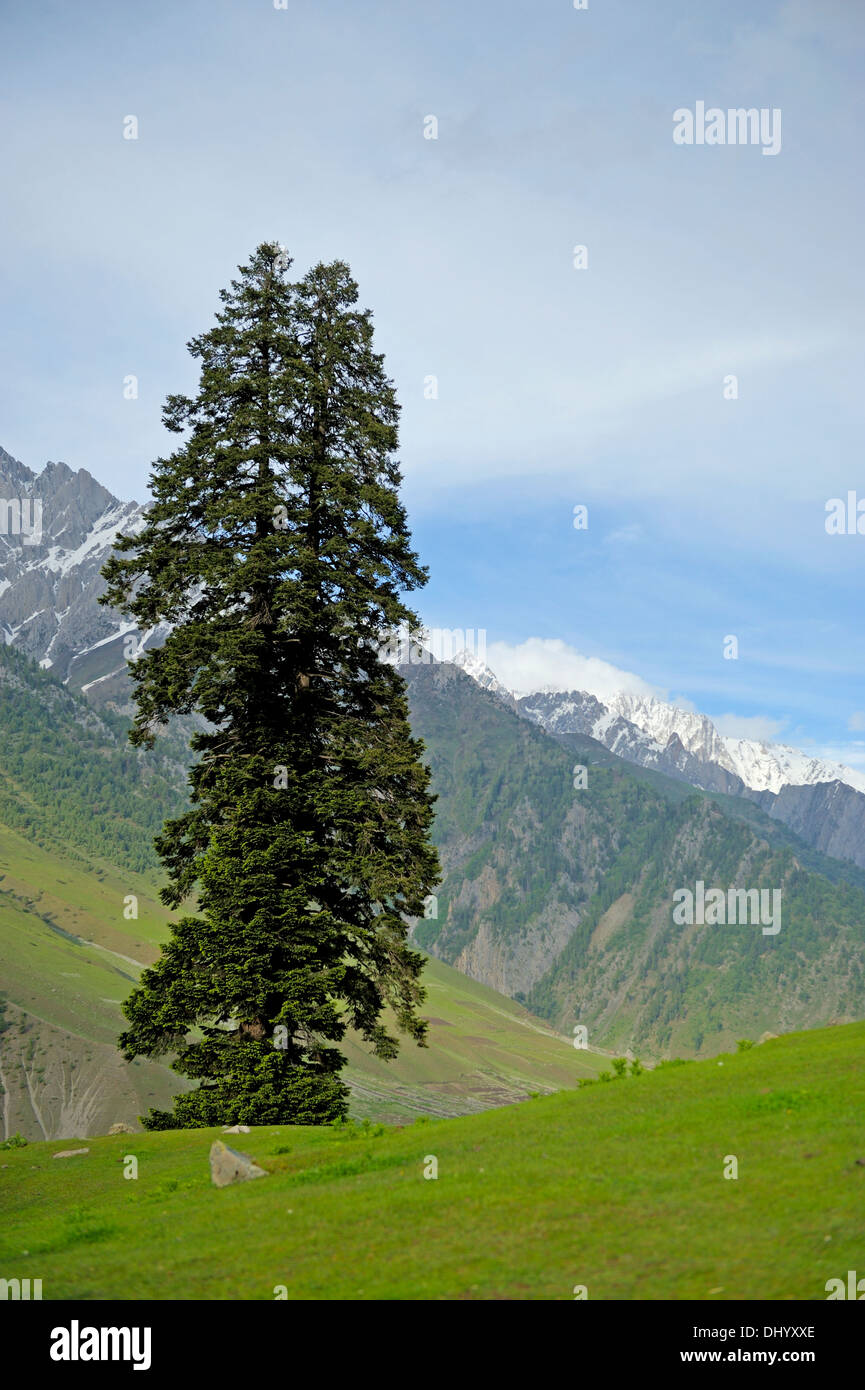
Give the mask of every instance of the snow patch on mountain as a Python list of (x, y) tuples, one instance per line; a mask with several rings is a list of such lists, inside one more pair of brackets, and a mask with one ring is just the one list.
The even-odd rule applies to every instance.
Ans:
[(812, 785), (836, 781), (843, 782), (861, 792), (865, 792), (865, 776), (849, 766), (816, 758), (806, 752), (786, 745), (761, 743), (726, 737), (725, 742), (738, 774), (747, 785), (759, 790), (767, 789), (776, 792), (786, 785)]
[[(794, 747), (722, 735), (709, 717), (651, 697), (620, 691), (602, 701), (588, 692), (533, 691), (523, 702), (523, 713), (552, 732), (580, 731), (589, 734), (614, 753), (646, 766), (655, 766), (664, 754), (684, 751), (701, 764), (724, 769), (754, 791), (778, 792), (785, 786), (814, 785), (839, 781), (865, 793), (865, 775), (844, 764), (823, 760)], [(488, 667), (469, 654), (460, 654), (453, 661), (487, 690), (511, 695)]]
[(0, 634), (7, 645), (14, 645), (66, 681), (74, 664), (89, 656), (88, 678), (92, 680), (105, 672), (93, 668), (101, 660), (96, 648), (109, 647), (129, 629), (121, 616), (97, 603), (105, 585), (100, 572), (118, 534), (137, 532), (144, 523), (144, 509), (134, 502), (122, 503), (82, 468), (75, 472), (65, 464), (49, 462), (40, 474), (35, 473), (0, 448), (0, 496), (17, 496), (22, 505), (39, 502), (43, 527), (37, 544), (24, 544), (19, 534), (0, 535)]
[(508, 699), (513, 695), (498, 679), (495, 674), (481, 658), (471, 650), (465, 648), (452, 657), (452, 664), (457, 665), (481, 687), (501, 697)]
[(704, 762), (711, 762), (733, 773), (753, 790), (778, 792), (784, 785), (811, 785), (839, 780), (861, 791), (865, 791), (865, 776), (848, 766), (823, 760), (790, 746), (721, 735), (709, 718), (654, 699), (619, 693), (610, 702), (611, 706), (655, 741), (665, 746), (673, 735), (677, 735), (687, 751)]

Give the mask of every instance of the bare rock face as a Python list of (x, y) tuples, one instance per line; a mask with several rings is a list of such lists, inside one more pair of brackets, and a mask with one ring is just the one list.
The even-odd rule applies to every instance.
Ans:
[(96, 602), (105, 587), (100, 571), (110, 552), (116, 535), (140, 529), (144, 509), (134, 502), (122, 503), (82, 468), (75, 472), (64, 463), (49, 462), (38, 475), (0, 449), (0, 635), (0, 641), (14, 645), (77, 689), (117, 671), (125, 677), (124, 635), (132, 626), (119, 615)]
[(213, 1141), (210, 1152), (210, 1164), (212, 1181), (215, 1186), (222, 1187), (238, 1182), (266, 1176), (265, 1171), (254, 1163), (249, 1156), (232, 1149), (220, 1141)]
[(774, 799), (765, 793), (759, 803), (773, 819), (780, 820), (808, 843), (832, 857), (851, 860), (860, 867), (865, 867), (865, 794), (839, 780), (808, 785), (784, 786)]

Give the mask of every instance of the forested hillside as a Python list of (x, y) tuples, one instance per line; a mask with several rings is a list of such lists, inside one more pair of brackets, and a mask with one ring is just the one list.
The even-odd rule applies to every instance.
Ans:
[(24, 833), (40, 846), (61, 845), (140, 872), (156, 871), (158, 861), (151, 841), (167, 815), (177, 815), (186, 802), (185, 775), (186, 754), (181, 734), (170, 735), (152, 752), (136, 752), (127, 742), (128, 721), (109, 711), (95, 712), (84, 699), (67, 691), (58, 680), (10, 647), (0, 647), (0, 823)]
[[(176, 814), (185, 803), (183, 733), (176, 729), (151, 753), (134, 752), (126, 742), (127, 721), (113, 714), (99, 713), (17, 652), (0, 648), (0, 1039), (0, 1140), (19, 1130), (29, 1138), (102, 1134), (115, 1121), (131, 1124), (152, 1105), (165, 1106), (183, 1083), (163, 1062), (124, 1062), (115, 1044), (122, 1027), (121, 1004), (166, 938), (171, 914), (158, 900), (160, 877), (152, 839), (166, 815)], [(592, 1051), (578, 1051), (520, 1006), (433, 960), (426, 973), (431, 1046), (421, 1050), (407, 1043), (395, 1063), (377, 1061), (354, 1032), (345, 1041), (353, 1114), (378, 1120), (472, 1112), (562, 1087), (596, 1073), (605, 1060)]]
[[(594, 1048), (653, 1056), (715, 1053), (739, 1038), (865, 1017), (865, 900), (854, 869), (825, 858), (752, 806), (714, 798), (621, 762), (590, 740), (568, 747), (508, 710), (451, 665), (407, 667), (414, 732), (425, 740), (437, 795), (435, 833), (446, 873), (430, 918), (417, 924), (415, 938), (428, 952), (517, 1003), (459, 991), (452, 977), (430, 970), (433, 1054), (405, 1047), (397, 1065), (371, 1067), (357, 1042), (348, 1045), (358, 1113), (392, 1117), (413, 1112), (452, 1113), (574, 1080), (597, 1062), (556, 1040), (583, 1023)], [(184, 745), (178, 730), (149, 754), (129, 749), (122, 717), (95, 710), (17, 653), (0, 649), (0, 952), (5, 1009), (0, 1065), (10, 1083), (6, 1103), (12, 1128), (37, 1105), (50, 1133), (71, 1117), (77, 1126), (135, 1116), (143, 1098), (163, 1100), (178, 1083), (163, 1066), (126, 1067), (115, 1052), (121, 1003), (165, 936), (169, 914), (158, 902), (158, 867), (151, 840), (164, 819), (184, 805)], [(678, 926), (672, 920), (672, 892), (697, 881), (782, 891), (782, 926), (776, 936), (763, 935), (759, 926)], [(534, 1033), (520, 1003), (548, 1021), (550, 1033)], [(124, 900), (136, 896), (138, 918), (124, 917)], [(574, 787), (574, 765), (586, 767), (586, 786)]]
[[(738, 1037), (859, 1018), (865, 1014), (865, 895), (839, 864), (797, 844), (790, 832), (765, 818), (737, 819), (725, 813), (714, 798), (700, 793), (670, 799), (624, 764), (594, 763), (587, 744), (585, 787), (574, 787), (575, 753), (519, 718), (452, 666), (408, 666), (413, 726), (426, 743), (438, 795), (436, 834), (446, 874), (435, 917), (418, 925), (417, 938), (426, 948), (470, 974), (525, 1002), (564, 1030), (583, 1023), (599, 1045), (664, 1053), (716, 1050)], [(781, 890), (782, 926), (776, 935), (764, 935), (759, 924), (677, 926), (673, 921), (673, 893), (700, 880), (708, 887)]]

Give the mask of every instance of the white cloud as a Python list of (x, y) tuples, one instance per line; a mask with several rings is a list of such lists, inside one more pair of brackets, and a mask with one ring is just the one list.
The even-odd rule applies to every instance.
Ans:
[(858, 741), (849, 743), (838, 743), (822, 745), (808, 745), (806, 750), (809, 755), (829, 763), (842, 765), (853, 769), (858, 772), (865, 773), (865, 743)]
[(607, 546), (630, 545), (644, 538), (644, 527), (638, 523), (630, 523), (607, 533), (604, 538), (604, 542)]
[(486, 660), (501, 682), (516, 693), (526, 693), (543, 689), (558, 691), (582, 690), (590, 692), (602, 700), (617, 691), (665, 699), (667, 694), (635, 674), (621, 669), (599, 658), (586, 656), (560, 639), (549, 639), (533, 637), (517, 645), (501, 642), (492, 642), (487, 646)]
[(744, 716), (729, 713), (712, 717), (712, 721), (720, 734), (726, 737), (741, 738), (759, 742), (773, 742), (785, 726), (786, 721), (773, 719), (762, 715)]

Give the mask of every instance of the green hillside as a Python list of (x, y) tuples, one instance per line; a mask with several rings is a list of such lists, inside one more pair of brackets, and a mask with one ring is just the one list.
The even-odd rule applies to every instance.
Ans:
[[(574, 753), (506, 709), (453, 667), (409, 667), (413, 725), (427, 745), (437, 796), (435, 834), (446, 869), (435, 918), (417, 925), (417, 940), (437, 957), (426, 970), (432, 1046), (424, 1051), (406, 1043), (396, 1064), (382, 1064), (350, 1037), (346, 1047), (355, 1116), (398, 1121), (423, 1113), (454, 1116), (568, 1085), (598, 1070), (604, 1052), (712, 1054), (740, 1037), (854, 1019), (865, 1015), (865, 894), (839, 879), (839, 865), (811, 851), (807, 866), (785, 830), (775, 839), (761, 825), (727, 817), (713, 799), (698, 794), (670, 799), (624, 764), (590, 765), (589, 787), (575, 792), (571, 777)], [(121, 1062), (114, 1043), (122, 1026), (120, 1004), (167, 934), (169, 915), (158, 901), (158, 868), (151, 841), (162, 820), (183, 805), (183, 744), (177, 731), (154, 753), (133, 752), (125, 743), (126, 721), (107, 710), (99, 713), (16, 653), (0, 649), (0, 1032), (0, 1135), (20, 1130), (28, 1137), (104, 1133), (114, 1121), (132, 1122), (149, 1107), (164, 1108), (181, 1081), (163, 1065)], [(671, 889), (698, 878), (741, 881), (784, 886), (784, 926), (778, 937), (764, 938), (757, 927), (682, 929), (671, 924)], [(593, 1052), (576, 1051), (568, 1042), (575, 1024), (586, 1024)]]
[[(113, 1122), (133, 1123), (150, 1105), (165, 1105), (182, 1083), (166, 1066), (139, 1061), (127, 1065), (115, 1049), (122, 1022), (120, 1007), (142, 967), (155, 959), (170, 918), (148, 877), (38, 847), (16, 832), (0, 826), (0, 956), (2, 963), (0, 1010), (0, 1138), (19, 1131), (29, 1138), (105, 1133)], [(396, 1063), (379, 1062), (353, 1034), (346, 1039), (347, 1080), (353, 1091), (353, 1115), (393, 1121), (422, 1114), (456, 1115), (522, 1099), (532, 1091), (549, 1091), (598, 1073), (604, 1058), (573, 1046), (516, 1003), (432, 960), (425, 977), (429, 995), (424, 1014), (432, 1020), (430, 1046), (422, 1050), (406, 1042)], [(137, 898), (138, 920), (123, 917), (130, 894)]]
[[(180, 1083), (165, 1067), (147, 1062), (124, 1063), (115, 1047), (121, 1020), (120, 1004), (132, 987), (142, 964), (156, 957), (158, 939), (167, 933), (168, 916), (148, 879), (97, 860), (91, 864), (80, 854), (68, 857), (30, 842), (24, 835), (0, 825), (0, 1009), (3, 1019), (0, 1035), (0, 1132), (5, 1136), (19, 1131), (30, 1138), (105, 1132), (114, 1121), (132, 1122), (144, 1105), (166, 1103)], [(124, 920), (124, 902), (132, 894), (138, 898), (138, 920)]]
[(593, 1077), (609, 1065), (605, 1054), (573, 1048), (573, 1038), (561, 1036), (518, 1004), (431, 958), (423, 972), (427, 998), (421, 1012), (431, 1022), (429, 1047), (422, 1049), (405, 1042), (396, 1061), (389, 1064), (373, 1057), (354, 1034), (349, 1034), (342, 1047), (350, 1062), (343, 1075), (352, 1088), (352, 1115), (401, 1122), (421, 1114), (452, 1116), (513, 1103), (531, 1094), (575, 1087), (584, 1078)]
[[(167, 737), (165, 751), (135, 752), (125, 743), (127, 721), (103, 709), (99, 714), (19, 654), (0, 648), (0, 903), (0, 1136), (20, 1132), (30, 1138), (104, 1133), (113, 1122), (132, 1123), (149, 1107), (163, 1108), (183, 1083), (164, 1065), (121, 1060), (115, 1042), (124, 1024), (120, 1009), (142, 967), (155, 961), (171, 916), (158, 900), (158, 865), (151, 839), (167, 815), (177, 814), (184, 803), (183, 745), (178, 732)], [(426, 1050), (405, 1042), (396, 1063), (382, 1064), (352, 1035), (345, 1040), (354, 1115), (390, 1120), (422, 1114), (457, 1115), (568, 1085), (597, 1072), (603, 1060), (597, 1053), (579, 1051), (518, 1004), (434, 961), (427, 972), (432, 1037)]]
[[(739, 1054), (676, 1066), (457, 1119), (419, 1121), (403, 1127), (259, 1128), (229, 1141), (264, 1167), (267, 1177), (219, 1190), (210, 1183), (207, 1153), (219, 1130), (166, 1132), (92, 1140), (83, 1155), (55, 1160), (62, 1143), (38, 1144), (0, 1154), (0, 1261), (6, 1277), (42, 1278), (44, 1299), (273, 1299), (283, 1287), (289, 1299), (572, 1299), (579, 1284), (593, 1300), (824, 1300), (826, 1281), (861, 1267), (865, 1230), (865, 1024), (781, 1037)], [(129, 1155), (138, 1159), (138, 1180), (123, 1180), (124, 1163)], [(731, 1155), (738, 1160), (738, 1179), (723, 1178)], [(423, 1178), (433, 1156), (438, 1161), (437, 1179)]]
[[(416, 937), (433, 954), (529, 1005), (563, 1031), (585, 1023), (591, 1042), (619, 1051), (629, 1048), (658, 1055), (711, 1053), (732, 1046), (737, 1037), (855, 1020), (865, 1016), (865, 900), (860, 873), (800, 845), (789, 832), (758, 816), (731, 817), (717, 799), (698, 792), (670, 798), (622, 762), (591, 763), (586, 748), (587, 786), (575, 790), (572, 773), (577, 754), (507, 709), (455, 667), (407, 666), (414, 731), (426, 744), (438, 800), (434, 833), (445, 870), (436, 919), (419, 924)], [(680, 926), (673, 921), (673, 893), (700, 880), (709, 887), (781, 890), (782, 924), (778, 935), (763, 935), (759, 924)]]
[(186, 803), (185, 768), (188, 759), (178, 732), (167, 732), (158, 749), (148, 754), (131, 748), (126, 737), (129, 721), (105, 709), (97, 714), (84, 699), (73, 694), (15, 650), (0, 646), (0, 824), (24, 833), (32, 843), (80, 856), (83, 863), (103, 859), (143, 873), (154, 873), (159, 865), (152, 841), (167, 815), (179, 815)]

